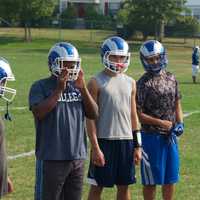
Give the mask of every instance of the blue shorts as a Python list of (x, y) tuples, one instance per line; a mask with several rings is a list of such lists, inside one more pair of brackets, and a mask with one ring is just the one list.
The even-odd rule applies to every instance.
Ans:
[(142, 135), (143, 149), (142, 155), (141, 170), (142, 184), (145, 185), (157, 185), (172, 184), (178, 182), (179, 178), (179, 157), (177, 140), (176, 136), (170, 137), (170, 140), (168, 136), (155, 133), (144, 133), (143, 131)]
[(127, 185), (132, 184), (136, 182), (135, 174), (135, 170), (133, 158), (134, 149), (133, 142), (132, 140), (116, 140), (98, 139), (98, 141), (100, 148), (104, 155), (105, 159), (105, 166), (101, 167), (100, 167), (93, 165), (90, 161), (90, 164), (88, 174), (88, 182), (93, 185), (104, 187), (112, 187), (115, 185)]

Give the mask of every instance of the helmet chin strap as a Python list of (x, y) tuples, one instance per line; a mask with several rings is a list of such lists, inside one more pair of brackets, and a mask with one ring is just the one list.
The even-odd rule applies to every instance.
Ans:
[(4, 119), (7, 120), (12, 121), (11, 114), (10, 116), (9, 109), (9, 104), (10, 104), (7, 100), (6, 102), (6, 112), (4, 116)]

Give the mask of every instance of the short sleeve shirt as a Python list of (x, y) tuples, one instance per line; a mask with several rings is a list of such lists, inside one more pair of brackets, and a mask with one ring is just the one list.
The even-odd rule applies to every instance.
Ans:
[[(67, 87), (60, 97), (55, 107), (41, 120), (35, 118), (36, 136), (36, 158), (43, 160), (63, 160), (86, 159), (86, 146), (85, 121), (85, 113), (81, 94), (79, 90), (75, 87), (73, 82), (68, 82)], [(57, 82), (56, 77), (51, 77), (37, 81), (33, 84), (30, 90), (29, 97), (29, 105), (31, 111), (32, 106), (36, 105), (43, 101), (50, 96), (55, 89)]]
[(8, 188), (7, 185), (8, 187), (7, 178), (7, 158), (6, 151), (5, 142), (4, 127), (2, 119), (0, 117), (0, 198), (8, 192)]
[[(137, 102), (137, 108), (139, 111), (151, 116), (157, 118), (164, 120), (168, 120), (174, 123), (175, 123), (176, 119), (175, 110), (176, 112), (176, 101), (181, 98), (181, 95), (178, 89), (178, 84), (176, 79), (174, 75), (164, 70), (162, 70), (158, 75), (154, 75), (149, 73), (145, 73), (137, 82), (137, 96), (136, 94)], [(166, 131), (165, 130), (158, 126), (145, 124), (141, 124), (143, 130), (149, 132), (158, 132), (163, 133)]]

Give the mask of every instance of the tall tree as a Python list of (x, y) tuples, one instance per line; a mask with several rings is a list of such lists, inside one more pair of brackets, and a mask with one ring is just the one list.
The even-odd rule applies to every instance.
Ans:
[(0, 17), (12, 20), (18, 21), (24, 26), (25, 34), (25, 40), (27, 41), (31, 41), (31, 21), (39, 19), (41, 17), (51, 16), (53, 12), (55, 5), (58, 2), (54, 0), (0, 0)]
[(155, 36), (155, 38), (161, 41), (163, 37), (164, 30), (164, 26), (167, 21), (175, 17), (181, 13), (185, 7), (184, 6), (187, 0), (126, 0), (123, 5), (122, 10), (127, 10), (124, 12), (128, 12), (128, 18), (126, 14), (125, 17), (127, 19), (126, 24), (132, 31), (136, 30), (140, 30), (143, 33), (144, 39), (151, 33), (153, 32)]

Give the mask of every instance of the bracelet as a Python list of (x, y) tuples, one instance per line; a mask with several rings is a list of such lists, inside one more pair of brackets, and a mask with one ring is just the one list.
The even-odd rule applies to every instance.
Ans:
[(135, 148), (140, 147), (142, 147), (142, 143), (141, 134), (140, 130), (133, 130), (132, 133), (133, 137), (134, 145)]

